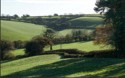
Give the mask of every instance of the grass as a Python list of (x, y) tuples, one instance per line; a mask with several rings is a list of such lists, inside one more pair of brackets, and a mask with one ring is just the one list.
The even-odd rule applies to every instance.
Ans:
[(78, 27), (89, 28), (94, 28), (99, 25), (103, 23), (103, 19), (99, 17), (78, 17), (80, 18), (76, 18), (69, 21), (70, 23), (71, 21), (71, 26), (73, 27), (77, 27), (76, 28)]
[(20, 22), (8, 21), (3, 21), (2, 19), (1, 24), (1, 39), (13, 41), (16, 40), (28, 40), (37, 35), (39, 35), (43, 33), (46, 29), (45, 27), (41, 25), (37, 25), (33, 24)]
[[(64, 49), (74, 49), (72, 48), (76, 49), (80, 49), (79, 50), (90, 52), (88, 51), (100, 50), (111, 49), (111, 46), (104, 47), (104, 45), (94, 45), (92, 41), (88, 41), (90, 42), (77, 42), (73, 43), (61, 44), (63, 50)], [(53, 50), (61, 49), (60, 48), (60, 44), (56, 45), (53, 46)], [(49, 50), (49, 46), (48, 48), (45, 48), (45, 50)]]
[(38, 56), (30, 57), (26, 58), (13, 61), (7, 62), (1, 64), (1, 75), (3, 76), (14, 73), (15, 72), (21, 71), (24, 70), (29, 69), (36, 66), (41, 65), (50, 64), (54, 62), (58, 62), (56, 61), (60, 60), (60, 56), (58, 55), (53, 55), (55, 54), (51, 55), (46, 55)]
[(75, 77), (82, 78), (116, 78), (124, 78), (125, 76), (125, 59), (121, 59), (103, 58), (88, 58), (70, 59), (61, 59), (60, 56), (52, 54), (53, 55), (42, 55), (38, 56), (30, 57), (23, 59), (7, 62), (1, 64), (1, 73), (2, 77), (11, 78), (45, 78), (62, 78), (60, 77), (69, 78), (67, 77), (73, 78), (77, 78)]
[(15, 50), (12, 50), (11, 53), (12, 53), (16, 56), (23, 55), (25, 54), (24, 49), (19, 49)]

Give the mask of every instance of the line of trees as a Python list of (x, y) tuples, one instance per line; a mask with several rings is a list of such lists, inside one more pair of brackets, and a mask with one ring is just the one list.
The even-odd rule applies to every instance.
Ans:
[(16, 14), (12, 15), (7, 14), (7, 15), (2, 14), (0, 17), (1, 17), (1, 20), (7, 20), (11, 21), (9, 20), (20, 21), (21, 19), (25, 19), (24, 20), (28, 17), (30, 17), (30, 15), (26, 14), (25, 14), (20, 17), (20, 16)]
[(83, 30), (72, 30), (71, 34), (68, 34), (64, 36), (61, 36), (61, 35), (58, 37), (53, 38), (52, 42), (55, 44), (65, 43), (78, 42), (85, 41), (89, 41), (94, 40), (95, 33), (94, 32), (96, 31), (93, 31), (90, 33), (84, 30), (84, 33)]

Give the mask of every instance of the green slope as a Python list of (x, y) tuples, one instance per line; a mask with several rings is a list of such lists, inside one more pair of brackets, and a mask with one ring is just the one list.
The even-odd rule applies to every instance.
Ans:
[(78, 17), (80, 18), (76, 18), (69, 21), (70, 23), (71, 21), (71, 26), (77, 28), (94, 28), (99, 25), (103, 23), (103, 19), (100, 17)]
[(1, 75), (5, 77), (6, 78), (63, 78), (69, 78), (67, 77), (74, 78), (108, 78), (124, 78), (125, 76), (125, 61), (124, 59), (120, 59), (104, 58), (88, 58), (70, 59), (61, 59), (60, 56), (56, 55), (52, 54), (54, 55), (43, 55), (31, 57), (26, 58), (18, 60), (7, 62), (1, 64)]
[(12, 40), (10, 41), (17, 40), (28, 40), (32, 38), (32, 37), (43, 33), (44, 30), (45, 32), (46, 28), (43, 26), (32, 24), (20, 22), (8, 21), (3, 21), (2, 19), (1, 24), (1, 38), (5, 40)]
[(24, 70), (29, 69), (36, 66), (41, 65), (50, 64), (59, 60), (60, 60), (60, 56), (58, 55), (53, 54), (51, 55), (46, 55), (40, 56), (42, 55), (38, 56), (30, 57), (18, 60), (7, 62), (1, 64), (1, 74), (2, 76), (10, 74), (16, 72)]

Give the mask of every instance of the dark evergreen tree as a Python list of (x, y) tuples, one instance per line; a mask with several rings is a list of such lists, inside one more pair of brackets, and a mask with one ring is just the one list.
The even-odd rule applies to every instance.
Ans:
[(105, 25), (108, 24), (112, 25), (113, 31), (113, 32), (112, 36), (109, 37), (111, 38), (109, 38), (111, 42), (110, 44), (112, 44), (116, 49), (117, 50), (121, 52), (125, 52), (125, 0), (98, 0), (96, 3), (97, 8), (96, 6), (95, 11), (102, 13), (100, 14), (105, 14)]

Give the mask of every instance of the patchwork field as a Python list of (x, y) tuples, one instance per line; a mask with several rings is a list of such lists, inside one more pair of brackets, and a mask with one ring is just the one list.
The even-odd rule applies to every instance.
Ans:
[[(28, 40), (37, 35), (42, 34), (43, 34), (43, 33), (46, 29), (46, 27), (42, 25), (38, 25), (29, 23), (19, 22), (13, 21), (9, 21), (1, 20), (1, 39), (13, 41), (16, 40)], [(92, 28), (92, 29), (101, 24), (102, 24), (102, 18), (98, 17), (78, 17), (80, 18), (76, 18), (68, 21), (71, 22), (71, 29), (66, 29), (62, 30), (63, 31), (58, 31), (57, 34), (61, 36), (66, 36), (64, 35), (69, 34), (73, 31), (71, 30), (79, 30), (76, 28), (79, 28), (79, 26), (83, 28), (86, 28), (84, 29), (80, 29), (84, 31), (85, 30), (87, 30), (89, 32), (93, 31), (89, 29), (85, 29), (88, 28)], [(53, 19), (58, 17), (59, 19), (59, 16), (55, 17), (57, 16), (51, 18), (53, 21)], [(33, 17), (29, 17), (29, 19), (31, 18)], [(72, 29), (73, 28), (75, 27), (75, 29)], [(46, 18), (48, 18), (47, 16)]]
[[(125, 59), (115, 58), (87, 58), (83, 57), (79, 58), (64, 58), (59, 55), (55, 54), (47, 54), (45, 55), (40, 55), (28, 57), (12, 60), (2, 60), (1, 63), (1, 77), (4, 78), (125, 78)], [(5, 40), (11, 40), (9, 41), (20, 40), (29, 40), (34, 36), (41, 34), (43, 34), (44, 31), (46, 31), (46, 27), (42, 25), (38, 25), (34, 24), (20, 22), (8, 21), (3, 21), (2, 19), (1, 24), (1, 38)], [(67, 29), (66, 29), (56, 32), (57, 36), (55, 37), (61, 36), (65, 36), (72, 33), (72, 31), (76, 30), (80, 30), (84, 32), (84, 30), (87, 31), (88, 34), (91, 33), (96, 26), (102, 24), (103, 19), (98, 16), (99, 17), (90, 17), (88, 16), (84, 17), (80, 17), (73, 19), (72, 19), (68, 22), (71, 22), (71, 26), (75, 28)], [(53, 45), (53, 50), (62, 49), (77, 49), (79, 50), (88, 52), (98, 50), (107, 50), (112, 48), (111, 46), (99, 45), (94, 45), (92, 41), (88, 41), (84, 42), (78, 42), (61, 44)], [(12, 53), (16, 56), (25, 55), (25, 53), (24, 49), (18, 49), (16, 50), (11, 50)], [(50, 51), (49, 46), (48, 46), (43, 49), (46, 51)], [(55, 16), (50, 18), (53, 19), (58, 19), (61, 17), (57, 16)], [(81, 26), (86, 28), (84, 29), (77, 29), (77, 27), (79, 28), (81, 27)], [(43, 18), (49, 18), (51, 17), (42, 17)], [(27, 19), (30, 19), (35, 17), (31, 17)]]

